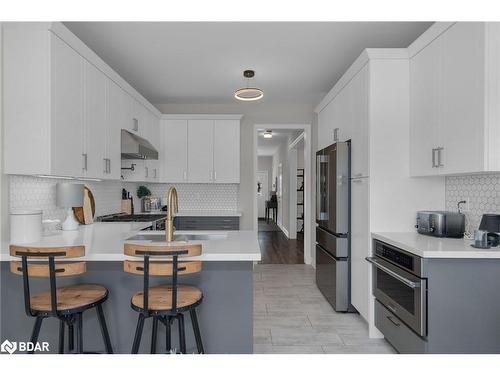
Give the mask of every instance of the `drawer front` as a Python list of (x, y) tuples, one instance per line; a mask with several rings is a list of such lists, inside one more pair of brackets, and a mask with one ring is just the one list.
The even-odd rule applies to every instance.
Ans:
[(375, 304), (375, 326), (384, 334), (385, 338), (399, 353), (406, 354), (411, 354), (426, 353), (426, 341), (409, 328), (398, 318), (393, 314), (378, 301), (376, 299)]
[(239, 230), (239, 217), (228, 217), (212, 216), (194, 217), (182, 216), (175, 218), (174, 226), (175, 226), (177, 230)]

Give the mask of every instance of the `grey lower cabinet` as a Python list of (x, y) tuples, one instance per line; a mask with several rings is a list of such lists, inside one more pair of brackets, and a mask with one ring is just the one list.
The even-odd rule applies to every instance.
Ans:
[(411, 329), (395, 314), (378, 301), (375, 302), (375, 325), (399, 353), (432, 353), (436, 354), (459, 353), (470, 353), (483, 354), (500, 353), (500, 259), (449, 259), (425, 258), (424, 264), (427, 282), (427, 333), (425, 337), (421, 337)]
[(174, 225), (177, 230), (239, 230), (239, 216), (177, 216), (174, 220)]

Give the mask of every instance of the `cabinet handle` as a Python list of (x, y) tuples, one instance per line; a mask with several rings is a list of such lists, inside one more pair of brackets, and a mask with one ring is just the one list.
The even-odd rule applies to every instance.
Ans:
[(111, 159), (108, 158), (107, 160), (108, 162), (108, 172), (110, 175), (111, 171)]
[(354, 178), (358, 178), (363, 176), (362, 173), (356, 173), (352, 176), (354, 176)]
[(133, 130), (137, 132), (139, 129), (139, 120), (137, 118), (133, 118)]
[(432, 150), (432, 168), (436, 168), (437, 167), (436, 162), (436, 157), (435, 155), (437, 150), (438, 149), (434, 148)]
[(148, 178), (149, 176), (149, 172), (148, 167), (145, 167), (145, 177)]
[(440, 147), (436, 149), (438, 153), (437, 167), (444, 167), (444, 164), (442, 162), (442, 152), (444, 149), (444, 147)]
[(157, 178), (157, 170), (155, 167), (153, 171), (154, 171), (154, 178)]
[(82, 169), (85, 171), (87, 171), (87, 154), (85, 153), (83, 154), (82, 155), (82, 160), (83, 164)]
[(214, 175), (214, 181), (218, 180), (217, 179), (217, 176), (216, 171), (215, 169), (213, 173)]
[(187, 173), (186, 169), (183, 173), (183, 180), (186, 181), (187, 179)]
[(106, 174), (108, 173), (108, 165), (107, 160), (108, 159), (104, 158), (103, 157), (104, 167), (103, 173)]
[(394, 317), (390, 316), (386, 316), (387, 319), (397, 327), (401, 326), (400, 325), (400, 323), (396, 321), (396, 319)]

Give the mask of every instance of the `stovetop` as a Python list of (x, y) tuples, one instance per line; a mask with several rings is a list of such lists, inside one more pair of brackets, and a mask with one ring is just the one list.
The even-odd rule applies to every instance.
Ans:
[(109, 215), (98, 218), (102, 222), (149, 222), (161, 220), (166, 219), (167, 215), (165, 214), (112, 214), (114, 215)]

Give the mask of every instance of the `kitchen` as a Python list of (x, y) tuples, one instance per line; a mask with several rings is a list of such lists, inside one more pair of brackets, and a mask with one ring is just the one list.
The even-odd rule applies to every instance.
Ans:
[[(500, 286), (496, 271), (500, 265), (494, 217), (482, 223), (483, 215), (499, 213), (498, 195), (500, 159), (496, 148), (499, 86), (498, 61), (499, 23), (440, 22), (393, 26), (408, 27), (406, 40), (388, 41), (379, 49), (366, 42), (337, 76), (304, 116), (299, 105), (292, 109), (282, 105), (289, 119), (265, 107), (259, 115), (248, 111), (243, 102), (215, 106), (152, 102), (130, 83), (103, 56), (103, 42), (92, 33), (99, 29), (102, 36), (129, 32), (144, 35), (160, 25), (142, 25), (45, 22), (41, 23), (2, 23), (3, 91), (3, 177), (9, 185), (8, 209), (1, 212), (11, 226), (2, 225), (2, 307), (2, 337), (21, 342), (31, 336), (33, 319), (24, 313), (22, 256), (30, 249), (73, 247), (86, 249), (79, 260), (85, 262), (87, 274), (78, 274), (78, 282), (104, 284), (109, 292), (103, 305), (105, 319), (90, 312), (83, 322), (85, 341), (77, 350), (109, 351), (105, 331), (115, 353), (145, 352), (255, 353), (255, 287), (261, 256), (254, 220), (253, 125), (275, 121), (312, 124), (310, 163), (311, 174), (305, 184), (312, 216), (303, 227), (311, 251), (308, 269), (332, 314), (360, 317), (365, 342), (384, 342), (395, 353), (500, 353), (498, 319), (500, 307), (491, 297)], [(161, 252), (178, 250), (184, 246), (195, 254), (179, 261), (203, 264), (201, 271), (179, 278), (202, 289), (205, 297), (192, 303), (199, 319), (178, 314), (157, 317), (130, 305), (132, 296), (143, 286), (141, 278), (125, 274), (124, 269), (135, 253), (126, 250), (128, 245), (140, 252), (149, 246)], [(251, 78), (241, 69), (232, 91), (254, 89), (272, 95), (258, 69)], [(65, 325), (45, 316), (40, 335), (55, 347), (65, 339)], [(259, 349), (273, 351), (289, 349), (299, 353), (301, 348), (272, 342), (274, 326), (269, 328), (269, 342)], [(411, 296), (392, 296), (395, 279), (412, 290)], [(342, 353), (350, 351), (339, 326), (331, 322), (332, 337), (338, 334)], [(47, 288), (47, 280), (30, 280), (35, 290)], [(171, 344), (155, 338), (164, 325)], [(451, 229), (467, 239), (446, 238)], [(129, 273), (144, 274), (147, 267), (139, 266)], [(332, 342), (317, 343), (321, 353)], [(461, 309), (465, 297), (473, 308)], [(69, 277), (56, 284), (73, 283)], [(470, 321), (479, 316), (484, 318), (475, 324)], [(132, 43), (127, 37), (120, 43)]]

